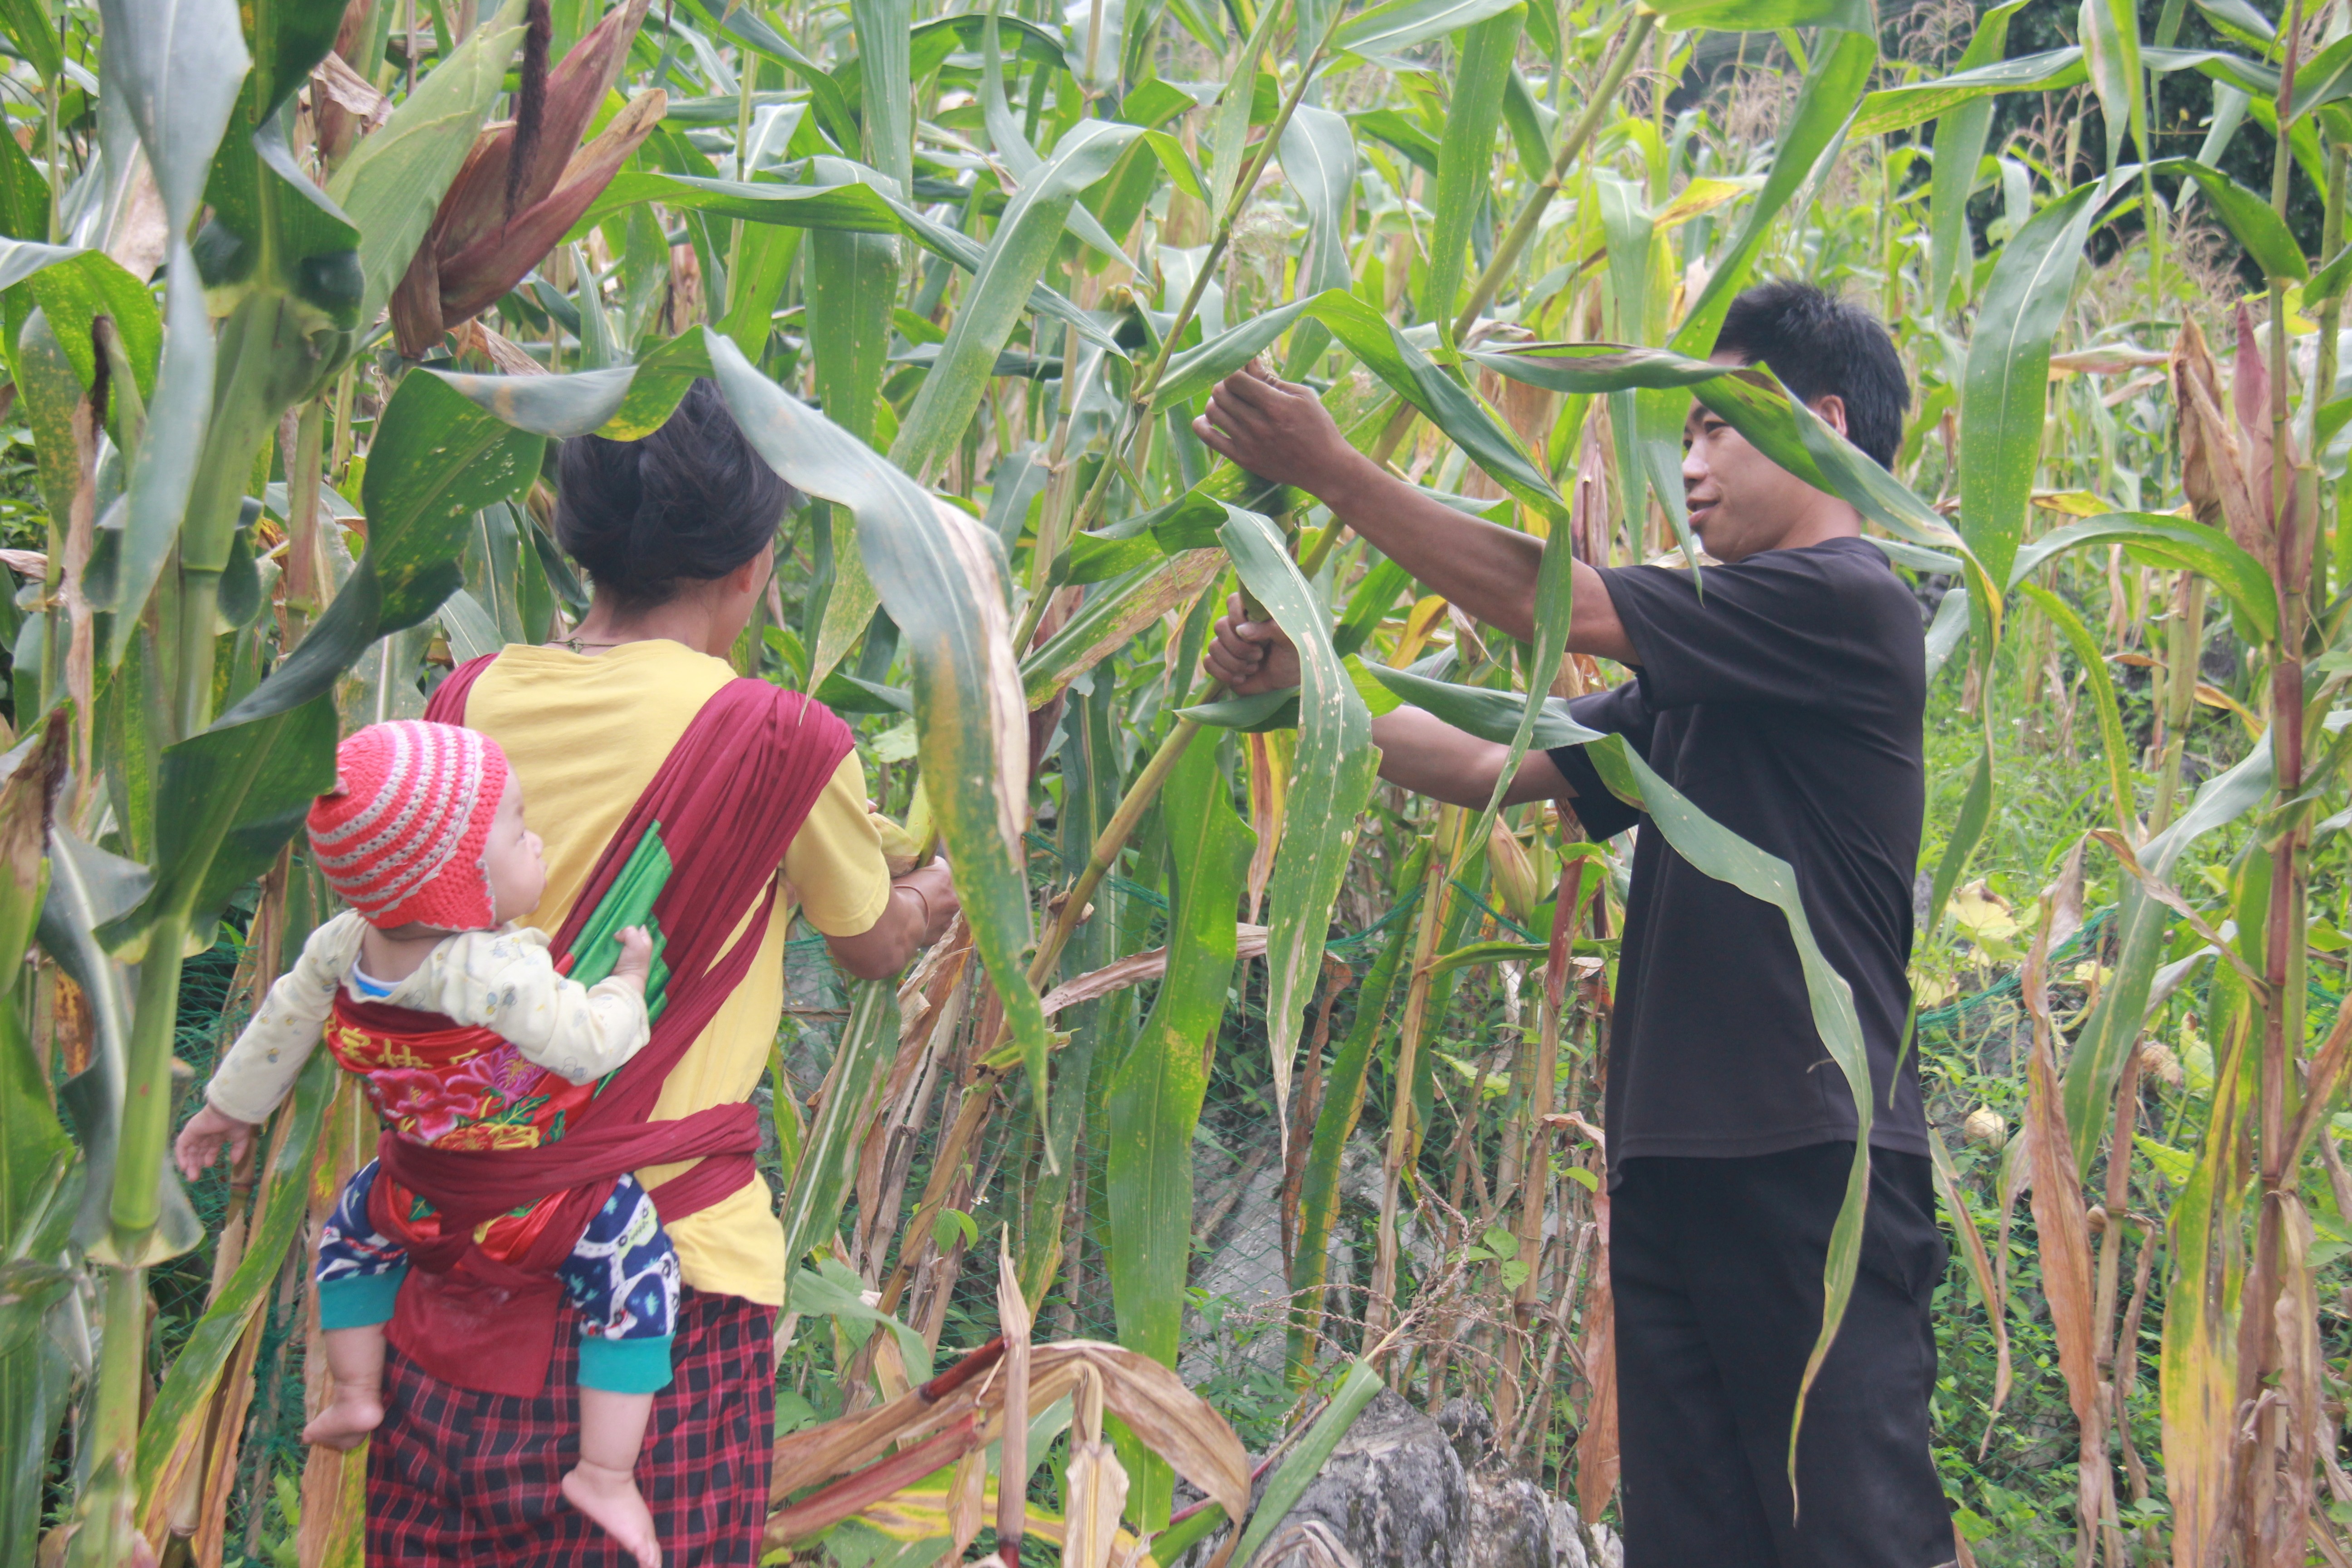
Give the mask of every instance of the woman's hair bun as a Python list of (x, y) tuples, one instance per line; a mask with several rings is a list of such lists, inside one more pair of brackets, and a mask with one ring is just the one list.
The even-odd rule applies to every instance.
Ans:
[(712, 380), (695, 380), (662, 427), (638, 441), (619, 441), (591, 435), (565, 439), (559, 453), (555, 533), (562, 549), (588, 572), (595, 585), (632, 609), (667, 603), (689, 584), (723, 577), (772, 544), (783, 512), (798, 500), (797, 492), (751, 447)]

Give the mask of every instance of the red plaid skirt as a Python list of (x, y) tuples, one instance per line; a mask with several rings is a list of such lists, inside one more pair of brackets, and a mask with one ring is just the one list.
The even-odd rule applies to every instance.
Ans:
[[(488, 1564), (515, 1568), (635, 1568), (614, 1541), (561, 1499), (558, 1482), (577, 1461), (577, 1318), (564, 1313), (545, 1385), (530, 1398), (460, 1389), (431, 1377), (388, 1346), (385, 1369), (385, 1418), (368, 1445), (366, 1560), (371, 1565)], [(749, 1568), (757, 1562), (766, 1511), (773, 1438), (773, 1308), (689, 1289), (682, 1291), (670, 1386), (657, 1394), (635, 1475), (658, 1529), (666, 1568)]]

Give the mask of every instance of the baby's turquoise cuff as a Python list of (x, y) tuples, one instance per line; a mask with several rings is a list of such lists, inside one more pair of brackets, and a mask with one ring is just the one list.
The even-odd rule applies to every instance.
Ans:
[(393, 1319), (396, 1297), (408, 1266), (404, 1262), (386, 1273), (371, 1275), (347, 1275), (319, 1282), (318, 1294), (321, 1330), (329, 1331), (380, 1325)]
[(578, 1382), (581, 1387), (622, 1394), (654, 1394), (672, 1383), (671, 1351), (673, 1337), (612, 1339), (583, 1335), (580, 1346)]

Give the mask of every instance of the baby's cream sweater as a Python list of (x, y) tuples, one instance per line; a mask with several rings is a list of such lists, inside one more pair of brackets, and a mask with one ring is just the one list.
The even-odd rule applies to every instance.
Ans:
[[(532, 928), (509, 926), (453, 934), (435, 947), (419, 968), (379, 997), (351, 986), (352, 999), (439, 1014), (458, 1023), (486, 1027), (514, 1045), (524, 1058), (578, 1085), (601, 1078), (632, 1058), (650, 1037), (647, 1011), (637, 985), (613, 977), (586, 986), (556, 973), (546, 933)], [(259, 1122), (281, 1101), (319, 1043), (338, 987), (350, 984), (366, 926), (357, 912), (346, 910), (318, 927), (292, 968), (272, 986), (261, 1006), (218, 1066), (205, 1093), (212, 1107), (243, 1122)]]

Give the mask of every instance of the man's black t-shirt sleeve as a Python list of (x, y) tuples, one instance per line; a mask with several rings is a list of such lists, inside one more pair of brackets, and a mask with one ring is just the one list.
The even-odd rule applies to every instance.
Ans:
[[(1641, 812), (1614, 796), (1601, 778), (1582, 744), (1552, 749), (1547, 753), (1568, 783), (1576, 816), (1592, 840), (1602, 840), (1623, 832), (1639, 823)], [(1630, 746), (1646, 756), (1655, 721), (1636, 682), (1570, 700), (1570, 715), (1591, 729), (1623, 736)]]
[(1856, 636), (1865, 614), (1853, 601), (1854, 562), (1844, 558), (1861, 552), (1875, 578), (1885, 572), (1874, 546), (1855, 539), (1810, 550), (1764, 552), (1733, 570), (1709, 569), (1700, 578), (1685, 570), (1641, 564), (1601, 573), (1621, 623), (1640, 658), (1639, 679), (1643, 704), (1654, 713), (1706, 702), (1836, 709), (1849, 719), (1885, 700), (1884, 657), (1869, 637)]

